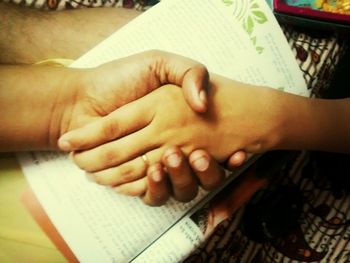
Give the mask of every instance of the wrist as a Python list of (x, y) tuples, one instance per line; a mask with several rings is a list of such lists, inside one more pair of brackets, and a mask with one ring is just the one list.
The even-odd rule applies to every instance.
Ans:
[(58, 149), (57, 143), (59, 138), (65, 133), (73, 128), (72, 119), (74, 114), (76, 110), (76, 105), (79, 99), (79, 90), (84, 86), (83, 79), (81, 75), (82, 70), (78, 70), (69, 68), (63, 68), (60, 74), (60, 79), (58, 83), (56, 83), (57, 90), (53, 104), (50, 119), (50, 123), (47, 135), (50, 149)]
[(285, 93), (268, 87), (254, 86), (253, 85), (251, 95), (254, 109), (256, 109), (255, 115), (252, 116), (252, 129), (250, 141), (246, 148), (246, 152), (256, 153), (260, 153), (276, 149), (280, 147), (285, 138), (284, 131), (286, 120), (285, 113), (289, 110), (284, 99)]
[[(224, 110), (219, 112), (224, 119), (221, 123), (220, 127), (225, 130), (220, 133), (225, 134), (230, 138), (226, 145), (232, 145), (234, 152), (238, 150), (243, 150), (250, 153), (258, 153), (268, 151), (279, 147), (284, 137), (285, 109), (284, 98), (285, 93), (270, 88), (251, 85), (223, 78), (215, 75), (211, 76), (212, 83), (212, 88), (216, 94), (217, 108)], [(209, 105), (209, 108), (214, 108), (213, 105)]]
[(310, 103), (311, 99), (300, 96), (282, 92), (276, 90), (276, 109), (278, 113), (276, 120), (276, 128), (273, 133), (274, 135), (271, 146), (268, 150), (272, 150), (281, 149), (285, 150), (304, 149), (308, 149), (314, 134), (314, 128), (312, 124), (314, 123), (313, 112), (312, 107)]
[(54, 134), (58, 134), (61, 118), (68, 107), (65, 106), (74, 103), (74, 91), (72, 87), (68, 87), (66, 83), (66, 77), (68, 69), (44, 66), (2, 66), (0, 69), (0, 103), (5, 111), (0, 111), (0, 117), (3, 126), (0, 132), (0, 151), (7, 151), (32, 150), (55, 148), (54, 139)]

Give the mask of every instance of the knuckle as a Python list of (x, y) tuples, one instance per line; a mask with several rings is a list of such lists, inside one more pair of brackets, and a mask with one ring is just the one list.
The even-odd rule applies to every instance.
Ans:
[(108, 150), (103, 150), (105, 151), (101, 151), (100, 157), (101, 155), (101, 161), (105, 166), (109, 167), (117, 164), (118, 157), (118, 153), (116, 151)]
[(161, 64), (162, 66), (164, 62), (165, 52), (161, 51), (157, 49), (154, 49), (146, 51), (146, 56), (151, 60), (150, 65), (150, 70), (159, 73), (159, 68), (161, 68)]
[(120, 128), (117, 122), (115, 122), (109, 121), (104, 124), (102, 131), (103, 129), (103, 134), (106, 139), (110, 140), (115, 139), (118, 135), (120, 131)]
[(127, 164), (120, 166), (118, 169), (118, 173), (120, 174), (121, 180), (124, 184), (124, 182), (128, 182), (132, 181), (138, 177), (137, 169), (131, 164)]

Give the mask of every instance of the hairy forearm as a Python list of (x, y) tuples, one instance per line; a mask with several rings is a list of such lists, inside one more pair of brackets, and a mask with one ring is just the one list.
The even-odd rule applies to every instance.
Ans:
[(0, 66), (0, 103), (1, 107), (0, 116), (1, 123), (0, 136), (0, 151), (11, 151), (55, 148), (56, 142), (51, 139), (59, 136), (60, 122), (64, 109), (70, 108), (68, 104), (73, 96), (73, 88), (66, 84), (66, 78), (68, 69), (51, 67), (35, 66)]
[(138, 15), (138, 11), (119, 8), (96, 8), (90, 9), (68, 10), (54, 12), (37, 10), (6, 3), (0, 3), (0, 63), (5, 64), (32, 63), (51, 58), (63, 58), (76, 59), (119, 28)]

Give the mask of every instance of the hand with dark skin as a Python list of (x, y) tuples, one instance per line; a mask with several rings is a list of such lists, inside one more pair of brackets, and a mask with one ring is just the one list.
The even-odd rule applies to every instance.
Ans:
[[(150, 66), (149, 61), (133, 70), (134, 60), (111, 63), (89, 70), (78, 70), (45, 66), (34, 66), (30, 64), (43, 60), (54, 58), (76, 59), (95, 45), (132, 19), (141, 13), (137, 11), (120, 8), (93, 8), (54, 12), (49, 12), (30, 8), (9, 3), (0, 3), (0, 79), (0, 102), (5, 111), (0, 112), (4, 129), (0, 133), (0, 151), (57, 149), (57, 138), (63, 133), (86, 124), (116, 108), (148, 92), (167, 81), (180, 81), (183, 73), (180, 68), (172, 75), (181, 74), (173, 78), (167, 74), (159, 75), (163, 72), (150, 72), (154, 69), (162, 69), (154, 66), (148, 71), (142, 65)], [(195, 111), (201, 112), (205, 111), (205, 102), (200, 100), (199, 93), (200, 85), (206, 81), (198, 79), (205, 76), (201, 63), (191, 64), (200, 68), (194, 69), (184, 83), (184, 93), (188, 102)], [(141, 85), (139, 90), (122, 87), (121, 82), (117, 88), (112, 83), (119, 77), (129, 78), (130, 74), (115, 73), (117, 68), (119, 72), (121, 66), (135, 71), (133, 79), (140, 82), (146, 81), (147, 85)], [(186, 156), (180, 166), (186, 170), (186, 175), (196, 176), (196, 170), (190, 167)], [(114, 99), (112, 103), (103, 101), (99, 95)], [(243, 161), (245, 157), (244, 153), (238, 153), (238, 163)], [(186, 84), (196, 79), (200, 81), (190, 87)], [(96, 90), (106, 79), (107, 83), (101, 90)], [(76, 99), (74, 107), (71, 102), (74, 95)], [(153, 63), (160, 62), (156, 55)], [(165, 74), (171, 68), (163, 68)], [(137, 80), (137, 73), (141, 74)], [(193, 78), (196, 73), (201, 74)], [(186, 169), (181, 166), (186, 164)], [(130, 85), (124, 81), (124, 85)], [(108, 89), (113, 86), (109, 93)], [(205, 97), (202, 92), (201, 98)], [(102, 76), (96, 78), (97, 74)]]
[[(183, 87), (184, 96), (193, 109), (200, 113), (207, 109), (205, 91), (208, 79), (206, 68), (197, 62), (172, 54), (156, 51), (150, 51), (108, 63), (95, 68), (84, 69), (61, 68), (46, 66), (6, 66), (0, 67), (0, 102), (5, 110), (0, 113), (4, 129), (0, 130), (0, 151), (43, 150), (58, 150), (57, 142), (58, 138), (69, 131), (73, 130), (95, 121), (109, 114), (123, 105), (143, 96), (166, 83), (175, 83)], [(185, 165), (186, 175), (195, 176), (190, 166)], [(64, 150), (69, 150), (71, 146), (61, 142), (60, 147)], [(105, 132), (104, 136), (115, 131), (110, 130)], [(150, 204), (160, 204), (157, 202), (145, 201)], [(178, 200), (187, 199), (182, 197), (177, 195)]]

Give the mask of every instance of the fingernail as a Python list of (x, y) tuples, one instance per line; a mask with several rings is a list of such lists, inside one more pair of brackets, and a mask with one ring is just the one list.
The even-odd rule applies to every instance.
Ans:
[(162, 181), (162, 175), (159, 170), (155, 170), (151, 172), (151, 177), (154, 182), (158, 183)]
[(203, 103), (205, 106), (207, 104), (207, 100), (206, 93), (204, 90), (201, 90), (199, 93), (199, 98), (202, 104)]
[(70, 143), (69, 142), (69, 141), (62, 139), (58, 141), (58, 145), (61, 150), (66, 151), (71, 151), (71, 147), (72, 148)]
[(167, 158), (167, 162), (169, 166), (175, 168), (179, 166), (181, 162), (181, 158), (178, 153), (174, 153), (170, 154)]
[(193, 167), (194, 165), (195, 169), (202, 172), (207, 170), (209, 166), (209, 162), (207, 158), (203, 157), (202, 157), (198, 159), (193, 162)]
[(150, 167), (149, 168), (147, 172), (148, 176), (150, 176), (151, 180), (158, 183), (159, 182), (162, 180), (162, 174), (160, 170), (161, 169), (163, 168), (159, 165), (157, 164), (155, 165), (154, 165)]

